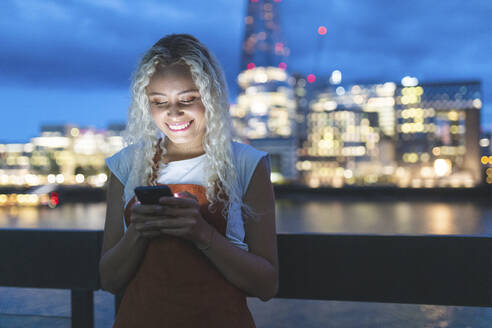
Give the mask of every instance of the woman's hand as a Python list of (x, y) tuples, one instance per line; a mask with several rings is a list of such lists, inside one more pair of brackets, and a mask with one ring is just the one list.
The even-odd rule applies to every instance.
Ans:
[(205, 221), (200, 212), (197, 198), (187, 191), (176, 194), (176, 197), (161, 197), (159, 201), (159, 205), (139, 205), (132, 208), (132, 216), (131, 220), (135, 223), (136, 230), (145, 236), (154, 237), (158, 235), (164, 234), (182, 237), (193, 242), (197, 247), (201, 249), (209, 246), (215, 229)]
[(160, 231), (148, 223), (159, 219), (162, 214), (161, 211), (161, 206), (157, 205), (144, 205), (137, 201), (131, 208), (131, 212), (130, 223), (127, 233), (135, 233), (139, 239), (139, 237), (152, 238), (161, 235)]
[(160, 204), (165, 207), (165, 212), (168, 219), (163, 221), (160, 226), (161, 233), (182, 237), (191, 241), (200, 249), (204, 248), (209, 246), (215, 229), (205, 221), (200, 212), (198, 199), (192, 194), (186, 191), (175, 194), (175, 197), (161, 197), (159, 201)]

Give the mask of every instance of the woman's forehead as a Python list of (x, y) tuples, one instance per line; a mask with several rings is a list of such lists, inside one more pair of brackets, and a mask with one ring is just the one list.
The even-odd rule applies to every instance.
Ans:
[(176, 64), (169, 65), (167, 66), (157, 65), (154, 75), (155, 77), (156, 75), (163, 76), (170, 75), (187, 77), (191, 78), (191, 72), (189, 66), (185, 64), (180, 63), (176, 63)]
[(157, 70), (151, 78), (148, 85), (147, 89), (148, 93), (157, 92), (161, 93), (170, 88), (173, 92), (181, 92), (185, 90), (198, 89), (193, 81), (192, 76), (189, 70), (186, 66), (174, 66), (165, 67)]

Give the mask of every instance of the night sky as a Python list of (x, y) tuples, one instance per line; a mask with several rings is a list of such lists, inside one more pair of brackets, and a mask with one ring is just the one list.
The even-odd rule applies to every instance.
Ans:
[[(108, 123), (125, 123), (128, 109), (130, 76), (140, 56), (159, 38), (169, 33), (189, 33), (195, 35), (216, 54), (226, 73), (229, 85), (231, 102), (235, 102), (238, 89), (236, 81), (240, 63), (240, 54), (247, 0), (124, 1), (110, 0), (51, 1), (47, 0), (1, 0), (0, 7), (0, 142), (27, 142), (29, 138), (38, 135), (41, 124), (72, 124), (105, 128)], [(343, 83), (362, 81), (378, 82), (399, 81), (406, 75), (411, 75), (424, 82), (474, 80), (482, 80), (483, 97), (482, 128), (489, 131), (492, 127), (492, 0), (405, 1), (383, 0), (282, 0), (279, 5), (285, 43), (292, 50), (287, 62), (287, 70), (291, 73), (327, 75), (335, 68), (343, 72)], [(328, 33), (322, 38), (315, 33), (319, 25), (327, 26)]]

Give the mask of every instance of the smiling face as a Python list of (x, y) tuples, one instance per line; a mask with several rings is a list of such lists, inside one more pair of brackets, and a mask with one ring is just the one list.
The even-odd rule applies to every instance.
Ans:
[(168, 67), (158, 69), (152, 76), (146, 89), (149, 100), (151, 115), (155, 123), (167, 137), (166, 144), (168, 151), (172, 148), (181, 152), (195, 152), (203, 151), (203, 139), (205, 134), (206, 128), (205, 108), (201, 100), (200, 93), (193, 80), (188, 66), (181, 64), (176, 64)]

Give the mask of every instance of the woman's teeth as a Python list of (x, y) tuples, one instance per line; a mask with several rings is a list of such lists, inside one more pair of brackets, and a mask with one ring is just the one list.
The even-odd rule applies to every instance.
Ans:
[(192, 121), (190, 121), (184, 124), (176, 125), (172, 125), (168, 124), (169, 128), (174, 131), (177, 131), (185, 129), (190, 125)]

